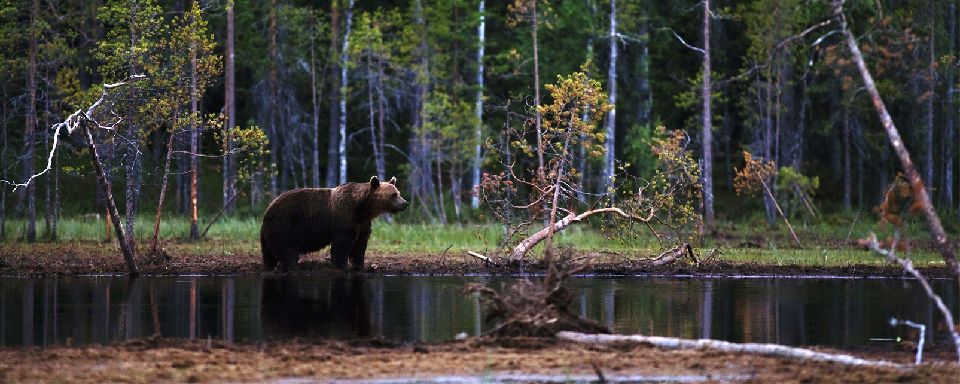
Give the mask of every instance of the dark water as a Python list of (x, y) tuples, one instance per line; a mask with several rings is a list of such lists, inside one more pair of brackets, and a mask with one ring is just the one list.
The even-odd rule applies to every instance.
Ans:
[[(451, 339), (460, 332), (474, 336), (486, 329), (478, 299), (460, 292), (466, 281), (491, 281), (481, 277), (308, 277), (286, 278), (237, 277), (147, 277), (131, 281), (121, 277), (0, 278), (0, 342), (3, 346), (104, 343), (159, 334), (168, 337), (224, 339), (230, 341), (253, 341), (301, 337), (346, 338), (381, 337), (404, 341), (434, 341)], [(773, 342), (790, 345), (821, 345), (845, 347), (874, 343), (868, 339), (907, 336), (907, 330), (891, 328), (886, 322), (891, 316), (926, 323), (932, 330), (941, 318), (914, 281), (893, 279), (805, 279), (785, 278), (719, 279), (688, 279), (649, 277), (580, 277), (570, 281), (577, 298), (572, 308), (620, 332), (691, 338), (710, 338), (741, 342)], [(934, 285), (951, 308), (957, 309), (958, 299), (951, 281), (934, 281)], [(492, 282), (497, 286), (507, 280), (499, 277)], [(946, 342), (939, 335), (927, 341)]]

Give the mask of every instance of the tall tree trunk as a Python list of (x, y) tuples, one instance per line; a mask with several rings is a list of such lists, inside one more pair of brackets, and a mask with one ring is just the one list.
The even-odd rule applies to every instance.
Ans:
[(347, 138), (346, 134), (347, 128), (346, 102), (347, 97), (348, 77), (349, 47), (349, 36), (351, 35), (354, 0), (349, 0), (345, 16), (346, 22), (342, 47), (340, 54), (340, 70), (339, 127), (338, 148), (339, 170), (339, 183), (343, 184), (347, 182)]
[[(386, 133), (385, 118), (386, 109), (385, 105), (386, 99), (384, 93), (384, 77), (385, 75), (383, 57), (378, 55), (378, 66), (377, 79), (378, 83), (377, 90), (378, 126), (378, 142), (376, 143), (377, 149), (375, 153), (375, 162), (377, 174), (383, 179), (386, 175), (385, 164), (385, 131)], [(382, 41), (379, 43), (382, 45)]]
[(710, 27), (710, 0), (703, 0), (703, 52), (702, 114), (703, 188), (704, 227), (708, 230), (712, 229), (714, 225), (714, 207), (712, 161), (713, 163), (712, 148), (712, 124), (711, 101), (712, 97), (711, 74)]
[[(374, 80), (372, 61), (373, 57), (367, 57), (366, 63), (367, 77), (368, 121), (371, 141), (370, 141), (375, 161), (377, 175), (381, 181), (386, 179), (380, 166), (379, 160), (381, 157), (379, 143), (376, 115), (375, 111), (378, 110), (377, 104), (374, 103)], [(372, 56), (373, 54), (373, 48), (372, 43), (369, 46)]]
[[(6, 86), (1, 84), (2, 92), (0, 92), (0, 104), (2, 104), (2, 114), (0, 114), (0, 140), (2, 140), (2, 147), (0, 147), (0, 161), (7, 162), (8, 138), (8, 106)], [(6, 214), (7, 192), (7, 188), (0, 188), (0, 240), (6, 239)], [(1, 171), (0, 175), (4, 180), (8, 180), (7, 167), (0, 167)]]
[[(590, 185), (589, 158), (586, 143), (588, 142), (586, 134), (580, 134), (580, 140), (577, 144), (579, 153), (578, 154), (575, 166), (580, 175), (579, 186), (577, 189), (577, 199), (581, 204), (585, 204), (588, 189)], [(590, 10), (590, 18), (591, 22), (588, 27), (588, 35), (586, 43), (586, 56), (584, 62), (590, 61), (594, 61), (594, 27), (592, 20), (596, 20), (597, 7), (596, 2), (592, 0), (587, 0), (587, 4)], [(588, 123), (591, 121), (592, 117), (589, 112), (589, 108), (584, 108), (581, 118), (583, 122)]]
[(606, 117), (606, 130), (605, 145), (606, 151), (604, 165), (604, 177), (602, 189), (604, 193), (609, 192), (613, 186), (612, 182), (615, 170), (616, 126), (615, 122), (616, 118), (617, 77), (618, 39), (616, 21), (617, 16), (616, 9), (616, 0), (610, 0), (609, 31), (609, 37), (610, 51), (608, 71), (608, 101), (610, 108)]
[[(168, 179), (170, 172), (170, 168), (176, 134), (176, 129), (171, 129), (168, 140), (164, 165), (163, 171), (161, 179), (160, 188), (155, 218), (153, 235), (151, 245), (151, 254), (156, 255), (160, 252), (160, 242), (159, 237), (160, 229), (160, 225), (166, 194)], [(179, 115), (179, 107), (174, 112), (173, 122), (177, 122)]]
[(925, 165), (925, 181), (928, 193), (933, 190), (934, 182), (934, 160), (933, 156), (934, 152), (934, 106), (936, 66), (935, 51), (935, 23), (936, 5), (934, 2), (930, 2), (929, 36), (927, 86), (926, 113), (925, 150), (926, 148)]
[[(649, 50), (649, 22), (647, 14), (644, 12), (640, 17), (638, 30), (639, 38), (638, 46), (639, 50), (640, 72), (637, 86), (639, 95), (639, 102), (637, 116), (637, 124), (646, 129), (651, 129), (652, 119), (652, 114), (653, 94), (649, 77), (650, 73), (649, 68), (650, 61)], [(648, 175), (642, 175), (644, 178)]]
[[(127, 236), (125, 240), (129, 242), (128, 247), (134, 247), (136, 234), (135, 230), (136, 218), (140, 188), (139, 178), (141, 169), (140, 165), (139, 130), (136, 117), (128, 115), (127, 133), (129, 136), (126, 142), (128, 161), (124, 161), (124, 166), (126, 179), (125, 184), (125, 209), (126, 219), (124, 223)], [(136, 28), (140, 3), (133, 3), (130, 12), (130, 46), (131, 52), (137, 52), (135, 48), (138, 43), (139, 36)], [(128, 66), (130, 76), (137, 74), (137, 63), (139, 59), (134, 53), (129, 60)]]
[(958, 265), (954, 246), (948, 239), (939, 217), (933, 207), (929, 194), (913, 164), (909, 154), (899, 133), (879, 93), (852, 32), (848, 30), (842, 11), (842, 1), (834, 3), (837, 8), (835, 12), (841, 19), (841, 29), (846, 36), (847, 45), (856, 64), (869, 95), (891, 145), (899, 159), (907, 179), (912, 188), (913, 198), (917, 201), (928, 224), (931, 237), (935, 245), (942, 255), (946, 263), (958, 278), (960, 278), (960, 265)]
[(190, 162), (190, 202), (191, 206), (190, 227), (190, 240), (199, 240), (198, 213), (198, 199), (199, 155), (199, 138), (200, 130), (198, 118), (199, 112), (198, 105), (199, 91), (197, 81), (197, 51), (196, 43), (192, 43), (190, 54), (191, 64), (191, 113)]
[(312, 101), (312, 113), (313, 117), (312, 126), (313, 140), (311, 170), (311, 186), (317, 188), (321, 186), (319, 157), (320, 149), (320, 132), (319, 128), (320, 112), (320, 102), (318, 92), (318, 80), (316, 70), (315, 41), (311, 37), (310, 50), (311, 93)]
[(436, 218), (437, 199), (435, 193), (432, 169), (432, 159), (430, 141), (424, 127), (425, 108), (427, 101), (430, 81), (428, 47), (426, 40), (426, 21), (424, 17), (422, 0), (415, 0), (415, 20), (419, 41), (416, 57), (417, 66), (414, 72), (416, 87), (414, 98), (414, 133), (410, 140), (410, 150), (412, 167), (411, 178), (411, 193), (419, 202), (425, 215), (432, 221)]
[(108, 213), (108, 221), (112, 222), (122, 254), (124, 258), (129, 276), (136, 276), (138, 273), (135, 260), (136, 256), (135, 252), (136, 248), (132, 246), (133, 242), (128, 240), (123, 226), (120, 217), (112, 192), (111, 184), (102, 166), (102, 163), (98, 154), (93, 135), (87, 126), (88, 122), (84, 121), (83, 126), (88, 143), (87, 143), (92, 162), (99, 185), (103, 194)]
[[(949, 68), (945, 71), (947, 88), (944, 111), (945, 123), (945, 131), (943, 139), (944, 149), (943, 157), (944, 169), (943, 185), (944, 197), (944, 206), (948, 208), (953, 207), (954, 198), (953, 193), (954, 188), (953, 184), (954, 174), (954, 138), (955, 107), (954, 102), (956, 87), (954, 83), (954, 72), (953, 68)], [(956, 51), (956, 3), (950, 2), (948, 6), (947, 22), (948, 48), (948, 54), (954, 55)]]
[[(544, 161), (543, 157), (544, 153), (542, 127), (542, 117), (539, 111), (540, 101), (540, 89), (538, 41), (538, 21), (537, 0), (532, 0), (531, 23), (531, 33), (533, 53), (534, 89), (535, 127), (537, 136), (538, 176), (540, 182), (546, 182), (544, 171)], [(543, 207), (546, 208), (546, 202)]]
[(843, 156), (843, 205), (845, 209), (849, 211), (852, 207), (852, 185), (851, 162), (851, 154), (849, 110), (848, 106), (844, 105), (841, 113)]
[[(45, 176), (46, 181), (44, 185), (44, 236), (50, 240), (56, 240), (56, 234), (52, 232), (52, 198), (53, 172), (48, 172)], [(50, 127), (49, 119), (51, 112), (49, 94), (44, 100), (43, 127)], [(44, 135), (44, 149), (45, 153), (50, 153), (50, 129), (43, 129)], [(49, 72), (46, 72), (45, 79), (50, 79)]]
[(478, 8), (479, 19), (478, 32), (477, 67), (476, 77), (477, 87), (476, 105), (475, 110), (476, 120), (474, 157), (471, 169), (471, 184), (475, 190), (471, 198), (471, 207), (475, 209), (479, 208), (479, 195), (478, 191), (481, 180), (482, 151), (483, 139), (482, 131), (483, 125), (484, 58), (485, 42), (485, 0), (480, 0)]
[(268, 133), (270, 137), (270, 160), (275, 169), (270, 171), (270, 191), (273, 196), (277, 196), (280, 192), (280, 187), (278, 179), (278, 173), (284, 173), (284, 165), (280, 156), (283, 149), (283, 142), (278, 122), (279, 108), (279, 51), (277, 39), (278, 35), (277, 0), (271, 0), (269, 15), (268, 35), (268, 49), (270, 57), (270, 69), (268, 77), (269, 89)]
[(226, 38), (224, 59), (225, 63), (225, 101), (224, 105), (225, 117), (225, 123), (223, 129), (224, 136), (223, 181), (223, 205), (226, 213), (232, 213), (235, 208), (236, 182), (237, 174), (235, 157), (232, 153), (234, 146), (232, 131), (236, 126), (236, 101), (235, 62), (235, 33), (234, 26), (235, 0), (227, 0), (226, 11), (227, 34)]
[[(22, 172), (24, 181), (28, 179), (34, 174), (34, 139), (37, 123), (36, 109), (37, 87), (38, 48), (39, 0), (33, 0), (30, 12), (30, 37), (26, 78), (26, 89), (27, 97), (24, 133), (24, 154), (22, 158), (23, 168)], [(36, 183), (30, 182), (25, 188), (20, 200), (26, 199), (26, 210), (25, 214), (27, 223), (25, 238), (28, 242), (36, 241), (36, 208), (35, 197)]]
[[(330, 94), (329, 115), (326, 177), (325, 184), (328, 188), (336, 185), (337, 181), (337, 160), (338, 136), (337, 132), (340, 90), (340, 86), (332, 86)], [(340, 0), (333, 0), (331, 3), (331, 36), (330, 57), (338, 57), (340, 53)], [(338, 60), (330, 60), (333, 64), (333, 74), (340, 75), (340, 65)], [(333, 81), (335, 84), (339, 81)]]

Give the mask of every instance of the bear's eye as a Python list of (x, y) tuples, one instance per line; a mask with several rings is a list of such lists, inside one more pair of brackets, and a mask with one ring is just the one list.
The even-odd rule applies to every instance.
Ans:
[(399, 193), (396, 192), (392, 193), (391, 197), (394, 198), (395, 198), (399, 195), (397, 194)]

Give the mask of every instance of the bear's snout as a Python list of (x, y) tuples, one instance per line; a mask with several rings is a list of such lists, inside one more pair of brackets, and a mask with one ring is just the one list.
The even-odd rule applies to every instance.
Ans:
[(405, 210), (410, 204), (410, 202), (406, 200), (402, 199), (401, 198), (401, 202), (397, 205), (397, 212)]

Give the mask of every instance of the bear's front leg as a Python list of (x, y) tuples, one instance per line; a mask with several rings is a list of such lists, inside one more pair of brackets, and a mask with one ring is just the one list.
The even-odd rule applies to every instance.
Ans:
[(372, 227), (371, 223), (366, 223), (360, 230), (357, 238), (350, 252), (350, 261), (354, 270), (362, 270), (364, 263), (364, 257), (369, 238), (372, 232)]
[(347, 261), (358, 235), (357, 231), (353, 229), (341, 229), (334, 234), (334, 238), (331, 247), (331, 258), (334, 266), (340, 269), (346, 269)]

